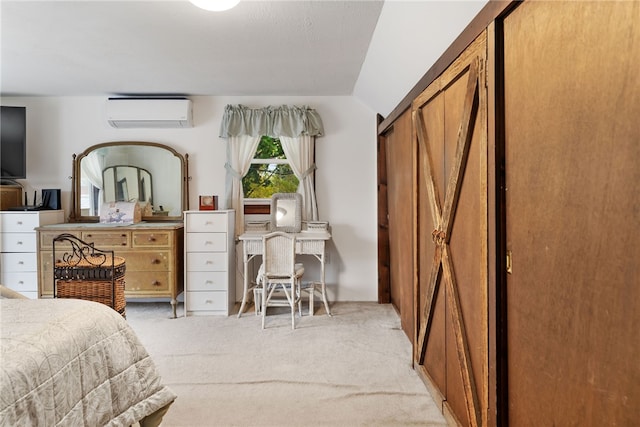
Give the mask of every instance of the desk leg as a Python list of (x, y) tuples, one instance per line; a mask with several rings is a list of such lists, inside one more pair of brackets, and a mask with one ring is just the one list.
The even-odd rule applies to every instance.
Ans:
[(332, 316), (329, 306), (326, 293), (325, 270), (325, 251), (323, 247), (323, 251), (320, 258), (321, 268), (321, 286), (322, 296), (326, 312), (328, 316)]
[(248, 272), (249, 268), (249, 261), (253, 256), (248, 255), (243, 247), (243, 291), (242, 302), (238, 314), (238, 319), (244, 311), (247, 303), (249, 285), (249, 276)]

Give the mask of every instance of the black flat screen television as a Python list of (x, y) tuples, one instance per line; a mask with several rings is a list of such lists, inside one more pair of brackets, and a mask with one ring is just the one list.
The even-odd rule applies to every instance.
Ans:
[(0, 178), (5, 179), (26, 179), (26, 107), (0, 106)]

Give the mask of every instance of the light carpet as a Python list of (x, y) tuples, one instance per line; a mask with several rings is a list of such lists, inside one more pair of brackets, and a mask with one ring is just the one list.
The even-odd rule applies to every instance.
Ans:
[(163, 427), (191, 426), (447, 426), (446, 421), (411, 365), (411, 344), (401, 329), (399, 317), (391, 306), (372, 303), (334, 303), (331, 318), (322, 311), (312, 317), (306, 315), (296, 319), (296, 329), (291, 331), (290, 312), (270, 308), (265, 330), (261, 330), (260, 317), (255, 315), (252, 307), (241, 317), (198, 316), (182, 317), (182, 303), (178, 307), (178, 319), (169, 319), (170, 307), (168, 303), (141, 303), (127, 302), (127, 319), (155, 361), (164, 382), (179, 396), (164, 418)]

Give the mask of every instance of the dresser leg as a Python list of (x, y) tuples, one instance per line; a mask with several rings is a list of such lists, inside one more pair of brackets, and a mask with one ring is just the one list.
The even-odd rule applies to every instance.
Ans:
[(173, 314), (172, 318), (177, 318), (177, 300), (174, 298), (172, 298), (170, 302), (172, 307), (172, 314)]

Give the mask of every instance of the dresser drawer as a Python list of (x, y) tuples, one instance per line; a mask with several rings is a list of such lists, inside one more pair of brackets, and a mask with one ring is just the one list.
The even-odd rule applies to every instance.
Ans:
[(222, 291), (226, 292), (228, 288), (228, 274), (225, 272), (187, 272), (187, 277), (188, 291)]
[(204, 292), (187, 292), (185, 297), (187, 310), (190, 311), (224, 311), (226, 314), (227, 306), (227, 292), (223, 291), (208, 291)]
[(151, 272), (147, 271), (143, 272), (137, 271), (129, 273), (128, 268), (125, 274), (125, 293), (131, 292), (132, 293), (141, 292), (148, 293), (159, 292), (168, 292), (170, 281), (169, 272)]
[(225, 252), (188, 252), (186, 255), (186, 270), (190, 272), (193, 271), (228, 271), (228, 254)]
[(126, 266), (126, 272), (143, 271), (170, 271), (170, 251), (132, 251), (130, 252), (121, 252), (117, 255), (125, 258)]
[(186, 245), (186, 252), (227, 252), (227, 233), (188, 233)]
[(204, 214), (194, 213), (189, 213), (186, 228), (186, 232), (227, 232), (228, 220), (227, 214), (216, 214), (208, 213)]
[(87, 243), (94, 243), (95, 248), (103, 250), (115, 249), (130, 246), (130, 232), (116, 232), (86, 231), (87, 232), (82, 232), (81, 239)]
[(38, 215), (30, 215), (22, 213), (14, 213), (2, 212), (0, 215), (0, 229), (4, 232), (33, 232), (35, 228), (39, 226), (40, 220)]
[(143, 232), (135, 231), (132, 236), (133, 242), (133, 247), (170, 247), (170, 233), (166, 232)]
[(0, 254), (0, 267), (3, 272), (33, 272), (37, 271), (37, 255), (34, 251), (29, 253), (4, 253)]
[(3, 270), (0, 279), (2, 284), (7, 287), (19, 292), (26, 291), (33, 292), (37, 292), (38, 287), (37, 280), (37, 271), (27, 272), (7, 272)]
[(36, 252), (36, 240), (34, 232), (26, 232), (24, 233), (0, 233), (0, 252)]
[[(67, 231), (39, 231), (39, 243), (41, 249), (52, 249), (53, 245), (53, 239), (61, 234), (71, 234), (75, 236), (80, 236), (80, 234), (74, 234)], [(70, 249), (71, 247), (70, 243), (65, 241), (66, 242), (56, 242), (56, 252), (60, 248)]]

